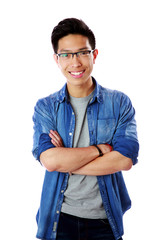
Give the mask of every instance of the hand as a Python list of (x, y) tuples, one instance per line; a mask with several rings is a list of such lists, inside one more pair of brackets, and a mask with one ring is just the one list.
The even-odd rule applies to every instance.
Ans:
[(51, 141), (55, 147), (63, 147), (64, 146), (63, 143), (62, 139), (58, 133), (57, 131), (50, 130), (49, 137), (50, 135)]
[(98, 144), (100, 145), (96, 145), (99, 147), (103, 154), (105, 154), (111, 152), (113, 149), (111, 145), (107, 144)]

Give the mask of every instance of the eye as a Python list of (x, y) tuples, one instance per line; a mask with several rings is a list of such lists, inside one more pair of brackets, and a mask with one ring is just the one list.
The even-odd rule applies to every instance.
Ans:
[(89, 56), (91, 52), (92, 51), (89, 50), (85, 51), (79, 52), (79, 56), (83, 56), (81, 57), (85, 56), (83, 57), (88, 56)]
[(89, 55), (89, 51), (83, 51), (78, 54), (84, 56)]
[(69, 56), (69, 54), (67, 53), (63, 53), (59, 54), (59, 57), (64, 58), (68, 58)]

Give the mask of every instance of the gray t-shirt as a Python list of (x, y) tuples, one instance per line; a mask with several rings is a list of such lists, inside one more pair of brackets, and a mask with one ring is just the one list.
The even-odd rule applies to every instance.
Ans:
[[(107, 218), (103, 205), (96, 176), (90, 176), (73, 174), (69, 178), (68, 185), (64, 195), (64, 200), (61, 211), (65, 213), (84, 218), (97, 219), (103, 219)], [(82, 98), (75, 98), (70, 95), (70, 101), (74, 111), (76, 120), (76, 123), (74, 135), (73, 147), (86, 147), (90, 146), (90, 141), (89, 136), (87, 116), (87, 107), (90, 101), (93, 96), (93, 91), (89, 96)]]

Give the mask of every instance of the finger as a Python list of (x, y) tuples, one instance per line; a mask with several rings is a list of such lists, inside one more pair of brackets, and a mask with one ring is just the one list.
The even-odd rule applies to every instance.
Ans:
[(59, 134), (55, 131), (51, 130), (49, 136), (51, 137), (52, 141), (53, 144), (58, 147), (63, 146), (63, 142)]
[(57, 140), (58, 142), (59, 140), (59, 143), (63, 145), (63, 141), (61, 137), (58, 133), (57, 131), (54, 131), (55, 136)]
[(60, 145), (60, 140), (58, 139), (53, 136), (52, 136), (51, 140), (52, 138), (52, 143), (53, 141), (55, 145), (58, 146)]
[(63, 143), (62, 139), (56, 131), (54, 136), (55, 138), (54, 137), (55, 140), (60, 146), (64, 144)]
[(62, 147), (63, 146), (63, 142), (53, 137), (52, 136), (51, 141), (56, 147)]
[(62, 147), (62, 145), (58, 142), (57, 142), (53, 139), (51, 139), (52, 144), (56, 147)]
[(52, 137), (57, 140), (60, 141), (61, 139), (60, 135), (55, 131), (52, 130), (51, 133)]

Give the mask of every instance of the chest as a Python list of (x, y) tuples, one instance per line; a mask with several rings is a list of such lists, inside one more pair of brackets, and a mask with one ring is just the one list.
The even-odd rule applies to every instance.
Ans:
[[(112, 140), (114, 133), (116, 129), (117, 122), (115, 117), (114, 110), (110, 105), (106, 106), (102, 104), (98, 104), (97, 102), (93, 104), (89, 104), (87, 108), (86, 113), (88, 128), (90, 140), (90, 145), (97, 144), (107, 143), (110, 144)], [(67, 103), (69, 104), (61, 104), (58, 110), (57, 115), (57, 130), (61, 136), (66, 147), (72, 147), (75, 128), (78, 116), (82, 117), (76, 114), (71, 105), (71, 104)]]

